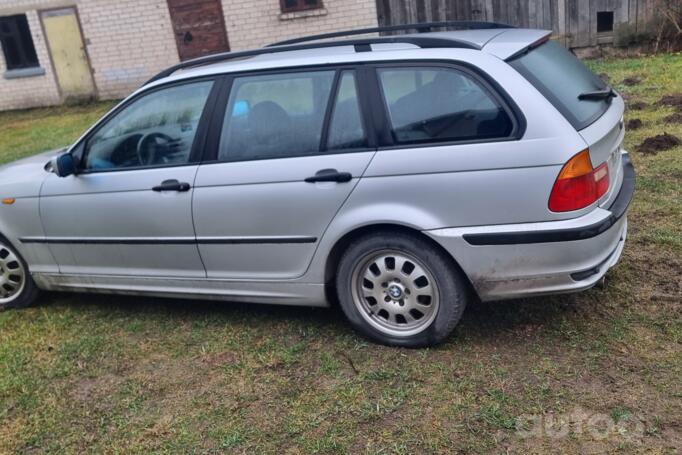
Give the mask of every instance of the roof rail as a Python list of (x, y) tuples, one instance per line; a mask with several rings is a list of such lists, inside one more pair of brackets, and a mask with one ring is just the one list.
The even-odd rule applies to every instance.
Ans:
[(291, 39), (278, 42), (271, 44), (265, 47), (295, 44), (312, 41), (348, 36), (397, 31), (404, 31), (415, 30), (419, 33), (431, 32), (435, 29), (449, 28), (459, 30), (464, 30), (516, 28), (510, 25), (492, 22), (474, 21), (443, 21), (439, 22), (434, 22), (416, 23), (356, 29), (327, 33)]
[(145, 85), (167, 77), (180, 70), (227, 61), (231, 60), (240, 59), (262, 55), (314, 49), (344, 46), (354, 46), (357, 51), (367, 51), (368, 45), (386, 43), (400, 43), (411, 44), (423, 48), (456, 48), (479, 49), (479, 47), (471, 43), (451, 38), (408, 36), (389, 36), (380, 37), (301, 44), (271, 46), (259, 49), (243, 51), (220, 53), (197, 58), (180, 63), (163, 70), (147, 81)]

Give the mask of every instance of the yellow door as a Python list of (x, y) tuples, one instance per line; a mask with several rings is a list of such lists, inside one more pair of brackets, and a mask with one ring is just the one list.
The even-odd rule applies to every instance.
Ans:
[(55, 10), (41, 11), (41, 17), (54, 68), (61, 91), (63, 100), (77, 100), (90, 98), (96, 93), (89, 64), (85, 49), (75, 8), (64, 8)]

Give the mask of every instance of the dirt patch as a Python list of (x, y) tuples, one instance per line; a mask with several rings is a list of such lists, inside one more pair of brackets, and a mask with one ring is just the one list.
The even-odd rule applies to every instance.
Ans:
[(682, 140), (675, 136), (667, 133), (666, 133), (645, 139), (636, 149), (638, 153), (654, 155), (661, 151), (667, 150), (682, 144)]
[(641, 119), (636, 118), (634, 119), (630, 119), (626, 124), (626, 128), (630, 130), (635, 130), (640, 129), (643, 125), (643, 123)]
[(628, 104), (628, 108), (632, 110), (639, 111), (646, 109), (649, 105), (648, 103), (641, 101), (636, 101)]
[(663, 118), (664, 122), (669, 123), (682, 123), (682, 112), (677, 112)]
[(208, 354), (200, 357), (200, 361), (204, 364), (210, 367), (219, 367), (236, 364), (239, 360), (238, 356), (233, 352), (221, 352), (219, 353)]
[(673, 106), (682, 106), (682, 93), (675, 93), (677, 94), (666, 95), (661, 98), (657, 103), (658, 105)]
[(622, 82), (622, 84), (628, 86), (634, 86), (638, 85), (642, 82), (642, 78), (641, 78), (637, 76), (626, 77)]

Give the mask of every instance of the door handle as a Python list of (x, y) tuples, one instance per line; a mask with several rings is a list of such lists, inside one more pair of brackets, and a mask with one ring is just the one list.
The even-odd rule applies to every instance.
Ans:
[(309, 183), (324, 182), (332, 182), (343, 183), (348, 182), (352, 179), (352, 175), (347, 172), (340, 172), (335, 169), (324, 169), (319, 171), (313, 176), (306, 178), (305, 182)]
[(160, 185), (152, 187), (152, 190), (157, 192), (170, 191), (184, 192), (189, 191), (191, 187), (189, 183), (184, 182), (180, 182), (177, 180), (173, 179), (171, 180), (167, 180), (163, 181)]

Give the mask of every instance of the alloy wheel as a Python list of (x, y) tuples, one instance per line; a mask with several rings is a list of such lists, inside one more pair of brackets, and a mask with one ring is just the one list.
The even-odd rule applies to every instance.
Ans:
[(396, 250), (383, 250), (367, 255), (358, 262), (352, 274), (352, 295), (356, 307), (366, 321), (385, 334), (402, 337), (414, 335), (426, 329), (436, 317), (439, 305), (439, 291), (436, 281), (426, 265), (410, 255)]
[(5, 245), (0, 243), (0, 305), (10, 303), (21, 295), (26, 283), (26, 272), (22, 263), (14, 252), (10, 248)]

